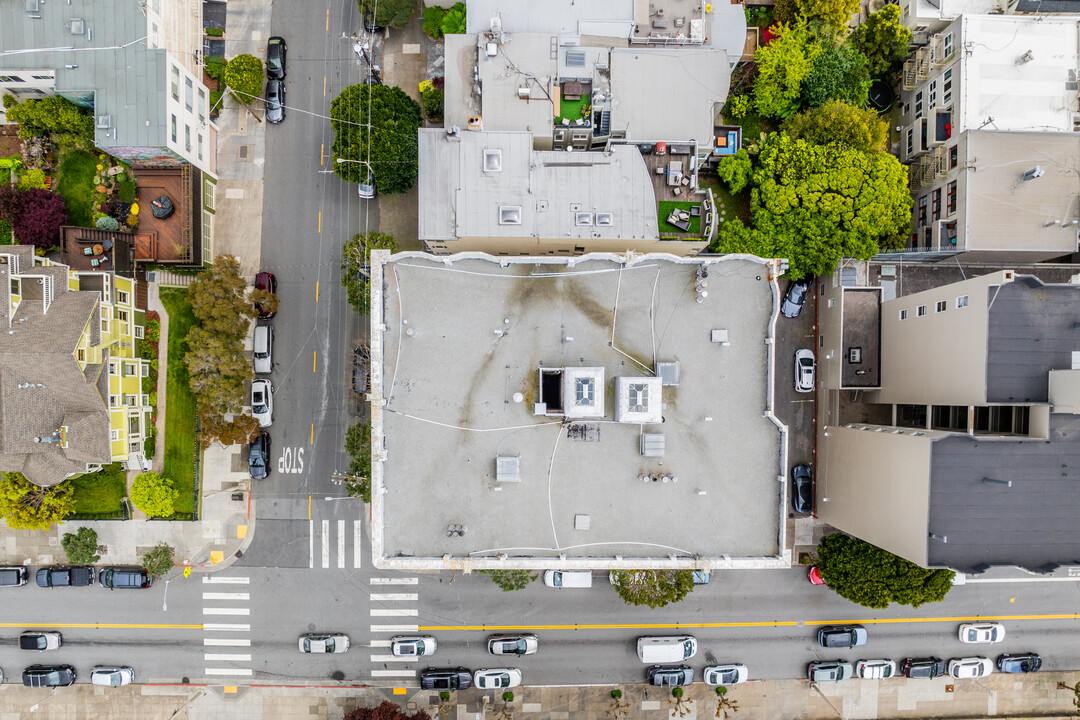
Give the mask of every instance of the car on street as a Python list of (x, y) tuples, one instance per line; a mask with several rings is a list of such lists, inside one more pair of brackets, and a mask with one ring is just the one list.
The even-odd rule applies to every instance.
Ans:
[(807, 278), (793, 281), (789, 286), (782, 303), (781, 312), (785, 317), (794, 318), (799, 315), (808, 296), (810, 287), (810, 280)]
[(90, 586), (94, 584), (96, 570), (92, 567), (79, 567), (53, 566), (38, 569), (36, 573), (36, 584), (40, 587), (47, 587)]
[(800, 348), (795, 351), (795, 380), (794, 387), (796, 392), (803, 393), (809, 393), (814, 390), (815, 382), (816, 368), (814, 354), (812, 350), (805, 348)]
[(27, 566), (7, 566), (5, 567), (0, 567), (0, 587), (4, 587), (21, 586), (26, 584), (29, 576)]
[(411, 657), (430, 656), (437, 650), (437, 643), (434, 637), (428, 636), (397, 636), (391, 639), (391, 655), (401, 657)]
[(286, 76), (286, 62), (287, 46), (284, 38), (277, 36), (273, 36), (268, 39), (266, 58), (266, 72), (268, 79), (277, 80), (283, 80)]
[(269, 433), (261, 430), (250, 444), (249, 453), (249, 472), (252, 479), (261, 479), (266, 478), (269, 473), (269, 464), (271, 443)]
[(748, 680), (748, 669), (746, 665), (738, 664), (726, 664), (705, 667), (703, 679), (706, 684), (711, 686), (728, 685), (743, 683)]
[[(277, 284), (275, 274), (268, 272), (258, 272), (255, 277), (254, 288), (265, 291), (275, 296)], [(260, 303), (255, 303), (253, 307), (258, 311), (260, 319), (272, 319), (276, 314), (276, 312), (265, 311)]]
[(261, 428), (272, 426), (273, 410), (273, 389), (270, 380), (258, 379), (251, 382), (251, 400), (252, 414), (258, 421)]
[(520, 670), (513, 668), (498, 668), (496, 669), (482, 669), (475, 671), (473, 679), (474, 684), (477, 689), (505, 689), (519, 686), (523, 678)]
[(131, 684), (134, 680), (134, 672), (131, 667), (123, 666), (95, 666), (91, 672), (91, 684), (95, 686), (108, 686), (117, 687)]
[(810, 465), (800, 464), (792, 468), (793, 489), (792, 494), (792, 506), (796, 513), (804, 514), (812, 512), (814, 499), (813, 490), (813, 477)]
[(350, 643), (348, 635), (337, 633), (309, 633), (299, 637), (298, 646), (300, 652), (312, 654), (337, 654), (344, 653), (349, 649)]
[(958, 634), (960, 642), (971, 644), (977, 644), (996, 643), (1002, 641), (1005, 636), (1005, 628), (1003, 624), (999, 623), (964, 623), (959, 626)]
[(693, 668), (686, 666), (678, 666), (674, 667), (654, 665), (647, 669), (647, 680), (650, 685), (665, 687), (686, 686), (691, 685), (694, 680), (694, 672)]
[(856, 662), (855, 667), (856, 676), (865, 679), (883, 679), (897, 677), (897, 666), (894, 660), (882, 659), (872, 659), (870, 660), (860, 660)]
[(107, 567), (100, 570), (99, 577), (100, 585), (111, 590), (118, 589), (146, 589), (151, 587), (152, 579), (145, 569), (140, 567)]
[(1036, 672), (1042, 667), (1042, 662), (1039, 655), (1032, 653), (1026, 653), (1014, 654), (1006, 653), (998, 657), (996, 661), (996, 665), (999, 672), (1012, 674)]
[(860, 625), (849, 625), (845, 626), (825, 626), (818, 629), (817, 639), (820, 646), (824, 648), (850, 648), (863, 645), (867, 642), (868, 634), (865, 628)]
[(704, 570), (694, 570), (692, 577), (694, 585), (705, 585), (709, 583), (711, 579), (711, 572)]
[(468, 689), (472, 684), (472, 673), (465, 668), (459, 667), (457, 668), (429, 668), (422, 671), (420, 675), (421, 689), (428, 690), (461, 690)]
[(43, 651), (60, 649), (62, 642), (62, 636), (60, 632), (52, 631), (27, 631), (20, 634), (19, 639), (19, 648), (23, 650)]
[(285, 114), (285, 89), (283, 81), (272, 79), (267, 82), (266, 88), (265, 107), (266, 112), (265, 116), (268, 123), (275, 124), (280, 123), (284, 120)]
[(948, 674), (955, 678), (962, 679), (970, 679), (982, 677), (993, 673), (993, 663), (987, 658), (983, 657), (953, 658), (948, 663)]
[(837, 682), (851, 678), (853, 675), (853, 668), (851, 664), (840, 660), (826, 661), (813, 662), (808, 665), (808, 677), (811, 682)]
[(538, 649), (538, 637), (534, 634), (522, 634), (518, 635), (493, 635), (488, 640), (488, 652), (493, 655), (528, 655), (535, 654)]
[(901, 669), (904, 676), (908, 678), (925, 679), (931, 679), (944, 675), (945, 671), (945, 663), (941, 659), (934, 657), (928, 657), (926, 658), (907, 658), (902, 661)]
[(380, 32), (384, 30), (384, 26), (377, 24), (374, 18), (365, 14), (363, 17), (364, 28), (368, 33)]
[(810, 567), (808, 574), (808, 581), (814, 585), (824, 585), (826, 584), (822, 576), (819, 567), (815, 565)]
[(31, 687), (51, 687), (68, 686), (74, 683), (77, 677), (76, 670), (70, 665), (57, 665), (53, 666), (41, 665), (33, 665), (24, 669), (22, 676), (24, 686)]
[(370, 168), (365, 168), (365, 177), (364, 181), (358, 184), (358, 196), (362, 199), (373, 199), (376, 195), (376, 191), (375, 178)]

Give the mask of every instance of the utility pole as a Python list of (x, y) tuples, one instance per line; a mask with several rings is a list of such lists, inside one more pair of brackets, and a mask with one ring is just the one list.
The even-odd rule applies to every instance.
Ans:
[(368, 41), (354, 34), (347, 36), (343, 32), (342, 39), (348, 39), (353, 41), (353, 50), (357, 57), (363, 60), (368, 66), (370, 71), (370, 75), (374, 80), (376, 84), (383, 84), (379, 67), (373, 63), (368, 52), (370, 49), (370, 45)]

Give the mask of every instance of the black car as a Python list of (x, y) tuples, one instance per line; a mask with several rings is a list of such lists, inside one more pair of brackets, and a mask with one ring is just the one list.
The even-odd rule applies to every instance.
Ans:
[(849, 626), (824, 626), (818, 630), (817, 639), (820, 646), (826, 648), (849, 648), (864, 645), (868, 637), (867, 631), (860, 625), (851, 625)]
[(781, 307), (781, 312), (785, 317), (794, 318), (799, 315), (806, 300), (810, 289), (810, 279), (803, 278), (792, 282), (789, 286)]
[(106, 567), (99, 573), (99, 581), (101, 586), (111, 589), (145, 589), (151, 587), (152, 579), (144, 568), (138, 567)]
[(76, 567), (54, 566), (39, 569), (36, 573), (36, 582), (39, 587), (48, 587), (89, 586), (94, 584), (95, 576), (95, 571), (93, 567)]
[(420, 676), (421, 688), (427, 690), (462, 690), (471, 687), (472, 683), (471, 672), (463, 667), (438, 669), (430, 668), (422, 671)]
[(269, 474), (270, 442), (270, 434), (264, 431), (259, 433), (250, 445), (249, 456), (249, 470), (250, 476), (254, 479), (263, 479)]
[(800, 464), (792, 469), (793, 484), (792, 501), (793, 509), (798, 513), (812, 513), (814, 499), (812, 470), (808, 465)]
[(649, 684), (656, 686), (660, 686), (671, 687), (692, 685), (694, 678), (694, 670), (687, 666), (663, 667), (665, 666), (652, 666), (647, 669), (647, 679)]
[(34, 665), (24, 669), (22, 677), (24, 686), (31, 687), (49, 687), (68, 686), (75, 682), (77, 674), (74, 668), (70, 665), (58, 665), (54, 666), (40, 665)]
[(286, 56), (287, 46), (284, 39), (279, 36), (271, 36), (268, 41), (266, 58), (266, 71), (268, 79), (275, 80), (283, 80), (286, 76)]
[(907, 658), (903, 660), (901, 668), (905, 677), (910, 678), (935, 678), (945, 674), (945, 662), (939, 658), (933, 657), (927, 658)]
[(374, 18), (364, 15), (363, 19), (364, 25), (365, 30), (369, 32), (380, 32), (384, 30), (384, 26), (379, 25), (375, 22)]
[(1041, 667), (1042, 663), (1041, 659), (1038, 655), (1033, 653), (1011, 654), (1007, 653), (998, 657), (996, 661), (996, 665), (999, 672), (1006, 673), (1024, 673), (1037, 672)]
[(26, 584), (29, 577), (27, 566), (9, 566), (7, 567), (0, 567), (0, 587), (22, 586)]
[(275, 124), (283, 121), (285, 116), (285, 111), (284, 107), (285, 99), (285, 89), (282, 80), (272, 80), (267, 81), (265, 105), (267, 122)]

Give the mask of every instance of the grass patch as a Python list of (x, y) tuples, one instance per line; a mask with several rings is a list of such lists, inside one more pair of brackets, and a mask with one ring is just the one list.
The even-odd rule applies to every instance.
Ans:
[(720, 181), (715, 172), (699, 172), (698, 180), (700, 186), (710, 188), (717, 206), (717, 211), (726, 210), (726, 214), (720, 214), (720, 217), (726, 220), (736, 216), (746, 225), (750, 225), (750, 191), (746, 189), (737, 195), (732, 194), (726, 184)]
[(73, 488), (75, 507), (74, 517), (121, 517), (123, 513), (121, 501), (127, 494), (126, 481), (126, 472), (122, 463), (113, 463), (104, 467), (98, 472), (84, 474), (72, 477), (69, 481)]
[(122, 202), (131, 203), (135, 201), (137, 193), (137, 183), (129, 177), (122, 181), (119, 186), (117, 195)]
[(554, 119), (555, 125), (561, 125), (560, 118), (566, 118), (572, 121), (584, 118), (582, 113), (585, 106), (589, 104), (589, 97), (584, 95), (578, 100), (567, 100), (564, 98), (560, 98), (560, 105), (559, 116)]
[[(659, 230), (661, 234), (666, 233), (677, 233), (682, 234), (685, 232), (677, 227), (666, 222), (666, 219), (674, 209), (687, 210), (695, 206), (701, 207), (701, 202), (679, 201), (660, 201), (658, 218)], [(689, 223), (689, 229), (688, 233), (692, 235), (700, 236), (701, 232), (701, 217), (690, 216), (688, 221)]]
[(194, 467), (196, 447), (196, 413), (195, 398), (190, 389), (188, 372), (183, 360), (188, 349), (187, 336), (196, 321), (191, 309), (186, 289), (172, 288), (160, 288), (160, 297), (169, 317), (169, 332), (167, 342), (167, 369), (163, 475), (173, 481), (174, 487), (180, 494), (176, 502), (177, 515), (191, 515), (193, 508)]
[(63, 197), (71, 225), (83, 227), (93, 227), (92, 218), (95, 195), (94, 177), (96, 170), (97, 158), (89, 152), (79, 149), (73, 149), (66, 152), (61, 156), (54, 191)]

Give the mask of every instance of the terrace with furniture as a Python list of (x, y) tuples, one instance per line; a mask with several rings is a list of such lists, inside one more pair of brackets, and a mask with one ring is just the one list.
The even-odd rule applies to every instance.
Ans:
[(742, 128), (739, 126), (715, 126), (713, 134), (714, 139), (712, 153), (712, 157), (724, 157), (734, 155), (742, 145)]
[[(200, 261), (201, 256), (201, 222), (197, 221), (200, 216), (201, 190), (199, 172), (193, 172), (190, 165), (185, 164), (179, 168), (137, 168), (139, 214), (139, 229), (135, 244), (135, 260), (177, 264), (187, 264)], [(170, 199), (176, 210), (166, 218), (155, 217), (152, 211), (152, 202), (163, 195)]]

